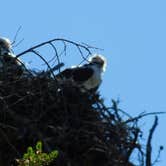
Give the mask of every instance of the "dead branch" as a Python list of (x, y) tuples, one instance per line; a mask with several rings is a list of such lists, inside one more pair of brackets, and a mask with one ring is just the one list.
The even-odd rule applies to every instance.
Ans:
[[(17, 55), (16, 56), (17, 58), (29, 52), (31, 52), (36, 49), (45, 45), (49, 44), (53, 42), (60, 41), (67, 43), (69, 43), (75, 45), (80, 51), (80, 47), (81, 48), (85, 49), (88, 53), (88, 55), (91, 55), (91, 51), (85, 46), (81, 44), (68, 40), (60, 38), (56, 38), (51, 40), (50, 40), (39, 44), (28, 49)], [(83, 56), (83, 55), (82, 53), (82, 58), (85, 59), (87, 58)]]
[(152, 147), (151, 143), (153, 135), (154, 132), (158, 124), (158, 118), (156, 115), (155, 118), (152, 128), (150, 129), (148, 138), (146, 148), (146, 166), (152, 166), (151, 155), (152, 151)]
[(123, 123), (129, 123), (135, 121), (137, 121), (142, 118), (150, 115), (157, 115), (162, 114), (166, 114), (166, 112), (152, 112), (148, 113), (142, 113), (136, 117), (132, 118), (130, 118)]

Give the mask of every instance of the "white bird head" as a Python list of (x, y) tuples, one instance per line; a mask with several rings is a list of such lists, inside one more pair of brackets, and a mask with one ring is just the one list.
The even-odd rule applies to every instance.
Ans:
[(0, 37), (0, 54), (3, 55), (7, 53), (10, 53), (11, 51), (12, 46), (11, 42), (8, 38)]
[(106, 58), (105, 57), (99, 54), (95, 54), (89, 58), (89, 62), (92, 64), (96, 64), (100, 67), (101, 67), (104, 72), (106, 68), (106, 64), (107, 66)]

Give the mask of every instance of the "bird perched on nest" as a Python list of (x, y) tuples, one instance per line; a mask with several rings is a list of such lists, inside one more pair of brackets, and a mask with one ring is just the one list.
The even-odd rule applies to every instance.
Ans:
[(23, 65), (19, 59), (15, 58), (15, 55), (13, 54), (11, 48), (12, 50), (12, 45), (9, 39), (2, 37), (0, 37), (0, 75), (2, 76), (3, 73), (3, 76), (9, 76), (13, 77), (17, 76), (17, 77), (22, 75), (22, 74), (25, 69), (23, 66)]
[(61, 72), (56, 76), (57, 79), (63, 82), (68, 80), (73, 82), (73, 83), (79, 87), (82, 92), (91, 91), (96, 91), (101, 83), (102, 81), (102, 74), (105, 70), (106, 66), (106, 59), (102, 55), (96, 54), (89, 58), (88, 63), (81, 66), (79, 66), (68, 68)]

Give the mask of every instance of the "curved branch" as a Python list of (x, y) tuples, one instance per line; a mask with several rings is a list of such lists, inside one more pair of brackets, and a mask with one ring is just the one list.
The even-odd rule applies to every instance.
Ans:
[(48, 63), (37, 51), (33, 50), (30, 51), (35, 54), (41, 58), (46, 64), (49, 69), (50, 72), (53, 76), (55, 80), (56, 80), (55, 76), (52, 70), (52, 69)]
[(73, 41), (61, 38), (54, 38), (56, 39), (49, 40), (45, 42), (39, 44), (28, 49), (17, 55), (16, 56), (17, 58), (23, 55), (24, 54), (29, 53), (27, 52), (31, 52), (37, 48), (38, 48), (47, 44), (57, 41), (61, 41), (69, 43), (74, 45), (77, 46), (78, 49), (80, 47), (85, 49), (88, 53), (89, 54), (91, 54), (91, 51), (85, 46), (81, 44), (74, 42)]
[(158, 118), (159, 117), (155, 116), (154, 124), (153, 125), (149, 132), (149, 134), (146, 147), (146, 166), (151, 166), (152, 165), (151, 161), (151, 157), (152, 149), (151, 142), (153, 135), (154, 132), (156, 127), (157, 127), (158, 123)]

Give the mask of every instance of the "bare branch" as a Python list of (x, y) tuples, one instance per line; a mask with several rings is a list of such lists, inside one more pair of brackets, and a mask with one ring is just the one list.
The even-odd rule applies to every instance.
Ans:
[(20, 31), (22, 27), (20, 25), (18, 29), (19, 30), (17, 30), (13, 40), (12, 42), (12, 46), (15, 42), (16, 44), (16, 41), (18, 34)]
[(115, 112), (115, 114), (119, 122), (121, 122), (122, 119), (121, 118), (119, 114), (118, 115), (118, 110), (116, 101), (114, 100), (112, 100), (113, 105), (112, 108)]
[[(49, 43), (52, 47), (55, 52), (55, 56), (57, 57), (58, 65), (60, 64), (60, 60), (58, 54), (56, 47), (51, 43)], [(59, 72), (60, 74), (60, 68), (58, 68)]]
[(139, 120), (140, 119), (146, 116), (152, 115), (165, 114), (166, 114), (166, 112), (152, 112), (148, 113), (144, 113), (139, 115), (139, 116), (132, 118), (129, 119), (124, 122), (124, 123), (128, 123)]
[[(52, 69), (48, 63), (37, 51), (33, 50), (30, 51), (35, 54), (41, 58), (47, 65), (49, 69), (49, 70), (53, 76), (55, 78), (55, 76), (52, 70)], [(55, 79), (55, 80), (56, 80), (57, 79)]]
[(154, 165), (159, 161), (159, 159), (160, 155), (162, 150), (163, 150), (163, 146), (160, 146), (158, 152), (157, 156), (153, 163), (151, 164)]
[(83, 44), (88, 48), (98, 50), (103, 51), (104, 49), (92, 46), (83, 42), (82, 44)]
[(155, 130), (156, 126), (157, 128), (158, 122), (158, 118), (156, 115), (155, 118), (152, 128), (150, 129), (148, 138), (146, 148), (146, 166), (152, 166), (151, 156), (152, 150), (151, 142), (152, 140), (153, 134)]
[(61, 41), (69, 43), (74, 45), (78, 47), (76, 48), (80, 48), (80, 47), (85, 49), (88, 53), (89, 54), (91, 54), (91, 51), (85, 46), (81, 44), (68, 40), (60, 38), (57, 38), (50, 40), (39, 44), (28, 49), (17, 55), (16, 57), (19, 57), (29, 52), (31, 52), (36, 49), (47, 44), (57, 41)]

